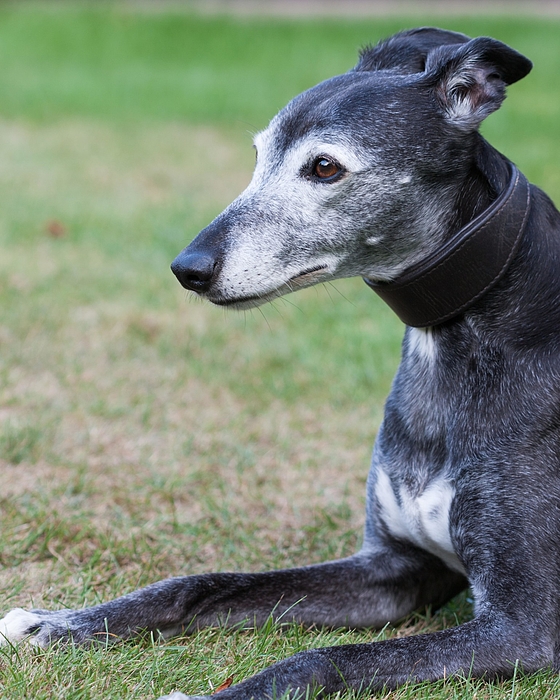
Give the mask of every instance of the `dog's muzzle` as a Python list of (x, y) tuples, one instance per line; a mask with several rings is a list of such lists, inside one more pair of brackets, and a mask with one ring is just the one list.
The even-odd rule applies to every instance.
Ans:
[(218, 277), (228, 246), (228, 235), (232, 226), (231, 215), (223, 213), (201, 231), (189, 245), (180, 252), (171, 265), (171, 269), (180, 283), (186, 289), (201, 294), (207, 294)]

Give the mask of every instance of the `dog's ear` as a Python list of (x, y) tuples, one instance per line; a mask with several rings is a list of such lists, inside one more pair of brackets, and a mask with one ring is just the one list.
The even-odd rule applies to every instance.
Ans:
[(533, 64), (524, 56), (501, 42), (490, 38), (481, 37), (459, 46), (442, 46), (435, 49), (429, 54), (426, 63), (426, 79), (434, 86), (436, 96), (449, 121), (463, 131), (475, 131), (482, 121), (491, 113), (499, 108), (505, 97), (505, 87), (527, 76)]
[(359, 62), (353, 70), (360, 72), (365, 71), (396, 70), (400, 73), (407, 74), (420, 73), (424, 72), (427, 56), (435, 48), (445, 45), (459, 45), (469, 41), (469, 37), (463, 34), (431, 27), (422, 27), (401, 32), (373, 46), (367, 47), (360, 52)]

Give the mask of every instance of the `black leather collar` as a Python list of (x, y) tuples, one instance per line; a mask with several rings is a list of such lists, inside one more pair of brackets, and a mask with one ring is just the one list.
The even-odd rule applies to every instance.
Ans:
[(462, 313), (494, 286), (506, 271), (518, 248), (527, 222), (530, 205), (530, 187), (528, 181), (514, 165), (510, 164), (511, 176), (507, 186), (488, 208), (465, 226), (436, 252), (403, 272), (398, 278), (389, 282), (375, 282), (368, 279), (363, 279), (393, 310), (405, 324), (415, 327), (435, 326)]

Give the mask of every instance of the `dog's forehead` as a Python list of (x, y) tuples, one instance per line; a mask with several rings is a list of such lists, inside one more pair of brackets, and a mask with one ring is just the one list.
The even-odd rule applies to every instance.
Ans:
[[(350, 72), (327, 80), (297, 96), (275, 116), (265, 130), (256, 135), (254, 142), (258, 151), (273, 149), (276, 156), (281, 156), (299, 142), (310, 137), (327, 142), (345, 141), (345, 135), (351, 133), (354, 140), (362, 138), (369, 139), (382, 122), (385, 130), (403, 119), (403, 103), (408, 100), (417, 110), (421, 91), (417, 88), (413, 76), (396, 75), (391, 71), (379, 71), (374, 73), (360, 72)], [(412, 118), (415, 112), (411, 107)]]

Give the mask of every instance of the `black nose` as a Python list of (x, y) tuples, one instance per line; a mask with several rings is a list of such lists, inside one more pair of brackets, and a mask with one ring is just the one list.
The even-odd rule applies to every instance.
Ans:
[(198, 252), (188, 252), (186, 248), (177, 257), (171, 265), (171, 269), (183, 287), (196, 292), (206, 292), (210, 287), (216, 265), (215, 260), (207, 254)]

